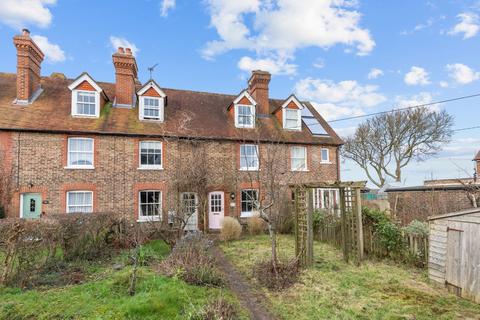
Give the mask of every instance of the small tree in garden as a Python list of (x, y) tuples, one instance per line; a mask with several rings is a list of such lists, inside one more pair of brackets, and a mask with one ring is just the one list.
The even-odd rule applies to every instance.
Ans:
[(4, 218), (7, 214), (7, 209), (8, 211), (10, 206), (13, 194), (13, 178), (14, 174), (13, 170), (13, 166), (10, 166), (7, 162), (7, 157), (5, 151), (0, 147), (0, 218)]
[(343, 157), (354, 161), (363, 169), (370, 181), (381, 188), (389, 177), (397, 181), (401, 181), (403, 169), (413, 160), (422, 161), (436, 154), (444, 144), (448, 143), (452, 135), (453, 117), (443, 111), (438, 112), (423, 108), (419, 108), (382, 114), (369, 119), (360, 125), (353, 136), (346, 139), (343, 151)]

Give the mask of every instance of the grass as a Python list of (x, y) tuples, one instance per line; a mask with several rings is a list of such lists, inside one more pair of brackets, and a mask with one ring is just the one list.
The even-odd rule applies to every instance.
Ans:
[[(125, 266), (119, 271), (112, 269), (113, 264), (126, 265), (128, 260), (128, 252), (122, 252), (111, 260), (103, 263), (93, 263), (85, 267), (87, 275), (87, 281), (78, 285), (39, 288), (32, 290), (23, 290), (16, 288), (0, 288), (0, 320), (41, 319), (186, 319), (190, 313), (203, 306), (211, 299), (221, 296), (235, 303), (236, 302), (230, 293), (224, 289), (191, 286), (178, 279), (165, 277), (156, 273), (147, 265), (140, 268), (136, 295), (132, 297), (127, 294), (131, 270), (131, 266)], [(167, 255), (169, 249), (162, 241), (153, 241), (145, 246), (142, 250), (141, 256), (145, 261), (152, 262), (158, 261)]]
[[(282, 319), (403, 319), (480, 319), (480, 305), (459, 298), (446, 292), (444, 288), (429, 282), (425, 272), (385, 262), (367, 261), (360, 266), (344, 263), (338, 250), (326, 244), (315, 242), (314, 250), (315, 258), (315, 265), (301, 274), (299, 282), (292, 287), (282, 292), (271, 292), (262, 288), (272, 312)], [(259, 285), (252, 276), (252, 269), (257, 261), (269, 258), (270, 252), (269, 238), (264, 235), (223, 244), (222, 249), (235, 266), (249, 278), (254, 284)], [(279, 236), (279, 256), (294, 257), (294, 240), (292, 236)]]

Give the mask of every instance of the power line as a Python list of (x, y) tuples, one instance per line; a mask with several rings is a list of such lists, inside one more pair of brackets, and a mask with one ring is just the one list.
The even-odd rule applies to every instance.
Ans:
[(480, 126), (472, 126), (474, 127), (469, 127), (456, 129), (452, 130), (453, 132), (464, 131), (476, 129), (480, 129)]
[[(367, 117), (384, 114), (413, 109), (423, 107), (430, 106), (438, 104), (451, 102), (461, 100), (468, 99), (480, 96), (480, 92), (476, 94), (468, 95), (449, 99), (432, 102), (428, 103), (415, 105), (407, 107), (378, 112), (367, 114), (349, 117), (337, 119), (326, 121), (330, 123), (349, 120), (362, 118)], [(306, 116), (306, 118), (315, 118), (312, 116)], [(318, 124), (311, 124), (314, 125), (320, 125)]]

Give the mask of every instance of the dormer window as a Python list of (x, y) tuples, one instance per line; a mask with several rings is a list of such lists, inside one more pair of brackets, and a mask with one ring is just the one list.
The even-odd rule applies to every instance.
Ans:
[(236, 127), (249, 128), (253, 128), (254, 126), (255, 111), (255, 107), (251, 105), (237, 105), (235, 106), (236, 116)]
[(151, 80), (145, 84), (137, 93), (139, 97), (139, 120), (148, 120), (162, 122), (164, 121), (164, 111), (166, 104), (166, 95), (154, 81)]
[(75, 80), (73, 82), (68, 88), (71, 90), (71, 115), (81, 117), (93, 117), (98, 118), (100, 114), (100, 103), (102, 90), (95, 82), (87, 73), (83, 73), (82, 75)]
[(284, 127), (285, 129), (294, 130), (300, 130), (301, 128), (301, 110), (297, 109), (290, 109), (286, 108), (285, 111)]
[(302, 128), (302, 110), (304, 107), (297, 98), (292, 94), (284, 103), (281, 108), (283, 124), (283, 128), (287, 130), (295, 130), (300, 131)]
[(233, 102), (233, 103), (229, 108), (233, 105), (235, 122), (235, 127), (240, 128), (254, 128), (255, 126), (256, 102), (245, 89), (240, 94)]
[(140, 120), (153, 120), (162, 121), (164, 120), (163, 109), (163, 98), (149, 97), (144, 96), (140, 98)]

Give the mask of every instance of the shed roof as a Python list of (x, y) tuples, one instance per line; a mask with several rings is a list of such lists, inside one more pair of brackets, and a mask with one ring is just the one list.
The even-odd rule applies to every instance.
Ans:
[(430, 221), (447, 218), (459, 216), (468, 215), (473, 214), (480, 213), (480, 208), (471, 208), (473, 209), (468, 209), (460, 211), (444, 214), (432, 216), (428, 217), (429, 222)]

